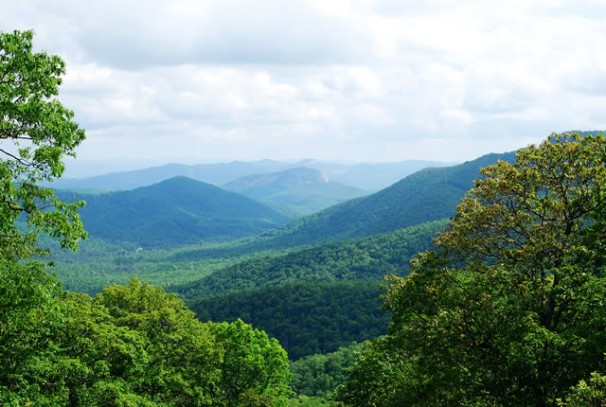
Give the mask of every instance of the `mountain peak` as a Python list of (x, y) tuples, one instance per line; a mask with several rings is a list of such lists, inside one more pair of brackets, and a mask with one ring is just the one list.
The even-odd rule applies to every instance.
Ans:
[(90, 235), (115, 242), (128, 242), (147, 247), (153, 246), (166, 247), (212, 241), (227, 241), (258, 234), (287, 222), (287, 217), (269, 207), (244, 196), (224, 190), (216, 186), (182, 176), (177, 176), (152, 185), (126, 191), (121, 191), (85, 196), (87, 204), (81, 211), (81, 217)]
[(243, 177), (222, 186), (227, 190), (239, 193), (289, 213), (302, 215), (312, 213), (344, 201), (367, 194), (360, 189), (332, 182), (325, 173), (317, 169), (306, 167), (297, 167), (277, 172), (265, 173)]
[(228, 190), (239, 192), (244, 192), (251, 189), (264, 188), (278, 189), (282, 191), (301, 188), (321, 184), (328, 184), (330, 181), (327, 175), (316, 169), (305, 167), (298, 167), (287, 170), (246, 176), (225, 184), (224, 187)]

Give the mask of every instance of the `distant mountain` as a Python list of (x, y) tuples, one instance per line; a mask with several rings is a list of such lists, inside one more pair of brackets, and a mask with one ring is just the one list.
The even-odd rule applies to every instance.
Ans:
[(502, 154), (490, 154), (457, 166), (440, 168), (428, 168), (417, 172), (389, 187), (369, 196), (352, 200), (329, 208), (318, 213), (301, 218), (283, 227), (268, 232), (265, 236), (265, 241), (258, 240), (255, 244), (265, 247), (292, 247), (306, 244), (311, 245), (357, 238), (391, 231), (425, 222), (447, 218), (454, 214), (456, 206), (464, 195), (473, 185), (473, 181), (481, 176), (480, 170), (484, 167), (493, 164), (499, 159), (512, 162), (516, 159), (514, 152)]
[(246, 176), (303, 167), (316, 169), (324, 173), (334, 182), (372, 192), (377, 191), (390, 185), (408, 175), (423, 168), (434, 166), (444, 166), (452, 164), (429, 161), (420, 161), (412, 160), (394, 163), (364, 164), (342, 164), (309, 160), (304, 160), (293, 163), (270, 160), (263, 160), (252, 162), (235, 161), (227, 163), (216, 163), (192, 165), (176, 164), (169, 164), (144, 169), (112, 173), (93, 177), (81, 178), (67, 178), (58, 180), (51, 186), (55, 188), (100, 191), (128, 190), (153, 184), (177, 176), (182, 176), (219, 186)]
[(220, 163), (193, 165), (177, 164), (169, 164), (137, 170), (112, 173), (86, 178), (75, 178), (61, 179), (54, 183), (53, 187), (64, 189), (82, 189), (112, 191), (133, 189), (154, 184), (174, 177), (181, 176), (212, 184), (217, 186), (247, 175), (261, 172), (276, 171), (288, 168), (289, 164), (270, 160), (264, 160), (255, 162), (247, 162), (235, 161), (227, 163)]
[(413, 160), (408, 160), (400, 162), (386, 163), (360, 163), (345, 166), (306, 160), (300, 163), (308, 167), (318, 169), (325, 173), (332, 181), (346, 185), (353, 186), (369, 192), (376, 192), (387, 187), (412, 174), (422, 169), (433, 167), (447, 167), (459, 164), (452, 162), (444, 162)]
[(81, 211), (81, 217), (90, 235), (113, 242), (132, 242), (143, 246), (168, 247), (203, 242), (224, 241), (258, 234), (287, 222), (288, 218), (274, 210), (251, 199), (235, 193), (223, 190), (215, 186), (183, 177), (176, 177), (153, 185), (129, 191), (115, 192), (96, 195), (85, 195), (67, 192), (59, 192), (66, 199), (84, 199), (87, 204)]
[(299, 167), (287, 170), (246, 176), (230, 182), (222, 186), (224, 189), (242, 194), (282, 211), (290, 212), (299, 215), (305, 215), (316, 212), (344, 201), (368, 194), (360, 189), (332, 182), (327, 175), (316, 169), (304, 167)]

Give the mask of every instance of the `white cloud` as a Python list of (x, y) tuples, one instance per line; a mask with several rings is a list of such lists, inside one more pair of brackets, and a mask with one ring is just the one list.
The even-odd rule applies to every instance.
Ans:
[(61, 56), (69, 63), (61, 97), (90, 135), (79, 153), (84, 159), (151, 158), (164, 161), (221, 159), (300, 158), (306, 157), (369, 161), (400, 160), (410, 158), (457, 160), (469, 159), (486, 152), (510, 150), (541, 139), (554, 130), (606, 128), (606, 55), (601, 51), (606, 40), (606, 5), (592, 0), (512, 0), (504, 3), (475, 0), (430, 0), (421, 2), (405, 0), (310, 0), (290, 2), (279, 0), (188, 0), (139, 2), (132, 0), (83, 1), (71, 0), (24, 0), (4, 5), (0, 18), (0, 30), (34, 28), (36, 47)]

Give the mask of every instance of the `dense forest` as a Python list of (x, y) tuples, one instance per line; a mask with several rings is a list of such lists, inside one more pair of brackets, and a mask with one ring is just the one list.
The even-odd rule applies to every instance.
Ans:
[(328, 353), (357, 341), (370, 339), (385, 333), (389, 315), (380, 309), (379, 297), (382, 292), (379, 286), (362, 281), (333, 283), (294, 283), (280, 287), (259, 289), (197, 301), (189, 306), (202, 321), (232, 321), (241, 319), (269, 333), (281, 343), (291, 359), (296, 360), (303, 356)]
[[(32, 32), (0, 33), (0, 334), (0, 404), (11, 406), (397, 406), (467, 405), (472, 406), (586, 406), (606, 404), (606, 256), (606, 138), (594, 132), (552, 134), (544, 142), (507, 154), (492, 154), (456, 166), (422, 169), (377, 192), (351, 199), (292, 221), (287, 215), (242, 195), (183, 176), (129, 190), (91, 194), (49, 188), (63, 174), (65, 158), (73, 156), (86, 135), (57, 97), (65, 67), (60, 57), (33, 51)], [(282, 183), (290, 187), (293, 173), (297, 185), (320, 177), (316, 171), (289, 170), (289, 174), (270, 172), (241, 180), (231, 187), (300, 204), (301, 190), (294, 195), (271, 189)], [(268, 191), (248, 186), (279, 178)], [(349, 187), (326, 190), (322, 201), (339, 190), (358, 195)]]

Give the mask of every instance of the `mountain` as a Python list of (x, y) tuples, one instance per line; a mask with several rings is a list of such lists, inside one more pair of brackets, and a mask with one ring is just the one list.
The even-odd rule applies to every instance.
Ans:
[(288, 218), (268, 207), (241, 195), (204, 183), (184, 177), (176, 177), (153, 185), (128, 191), (114, 192), (97, 195), (84, 195), (68, 192), (61, 192), (62, 196), (71, 200), (82, 199), (86, 201), (86, 207), (81, 210), (81, 217), (90, 235), (113, 242), (130, 242), (146, 247), (171, 247), (202, 242), (225, 241), (258, 234), (287, 222)]
[(226, 163), (214, 163), (193, 165), (177, 164), (169, 164), (137, 170), (111, 173), (92, 177), (80, 178), (67, 178), (58, 180), (51, 186), (55, 188), (100, 191), (128, 190), (153, 184), (177, 176), (182, 176), (219, 186), (246, 176), (270, 172), (274, 172), (303, 167), (315, 169), (324, 173), (334, 182), (372, 192), (377, 191), (390, 185), (408, 175), (423, 168), (434, 166), (444, 166), (452, 164), (440, 162), (411, 160), (394, 163), (364, 164), (345, 164), (325, 162), (313, 160), (304, 160), (293, 163), (270, 160), (263, 160), (252, 162), (235, 161)]
[(283, 212), (289, 212), (299, 215), (305, 215), (315, 212), (345, 201), (368, 194), (357, 188), (347, 186), (331, 181), (328, 176), (316, 169), (305, 167), (296, 167), (288, 170), (251, 175), (234, 180), (222, 186), (224, 189), (239, 193), (266, 204)]
[(119, 172), (85, 178), (73, 178), (61, 179), (54, 183), (53, 187), (64, 189), (83, 189), (111, 191), (120, 190), (128, 190), (150, 185), (178, 176), (182, 176), (215, 185), (220, 185), (243, 176), (266, 171), (277, 171), (288, 167), (287, 163), (269, 160), (263, 160), (255, 162), (247, 162), (235, 161), (227, 163), (220, 163), (193, 165), (177, 164), (169, 164), (137, 170)]
[(332, 181), (350, 186), (354, 186), (363, 190), (371, 192), (376, 192), (389, 186), (395, 183), (409, 175), (425, 168), (438, 167), (449, 167), (459, 163), (415, 160), (408, 160), (400, 162), (386, 163), (363, 163), (353, 164), (345, 166), (339, 165), (332, 166), (328, 163), (323, 163), (310, 160), (306, 160), (302, 162), (305, 166), (318, 169), (325, 173)]
[(412, 174), (391, 186), (366, 197), (354, 199), (319, 212), (296, 220), (285, 226), (268, 232), (263, 236), (265, 240), (257, 240), (254, 245), (267, 248), (292, 247), (303, 245), (315, 245), (324, 243), (358, 238), (375, 234), (387, 232), (430, 221), (447, 218), (453, 215), (460, 200), (473, 185), (473, 181), (481, 176), (480, 170), (484, 167), (493, 164), (498, 160), (513, 161), (515, 157), (515, 152), (500, 154), (490, 154), (456, 166), (439, 168), (427, 168)]

